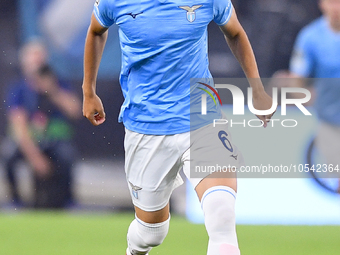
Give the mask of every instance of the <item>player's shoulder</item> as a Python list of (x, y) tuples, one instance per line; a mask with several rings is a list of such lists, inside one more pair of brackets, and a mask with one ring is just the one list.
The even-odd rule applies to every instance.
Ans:
[(227, 23), (231, 16), (232, 11), (233, 7), (231, 0), (212, 0), (213, 9), (214, 17), (214, 21), (219, 25), (223, 25)]
[(231, 0), (212, 0), (208, 2), (212, 2), (212, 3), (215, 8), (219, 6), (222, 6), (227, 7), (227, 8), (232, 6), (232, 4)]
[(117, 0), (96, 0), (95, 3), (95, 5), (99, 6), (100, 5), (114, 4)]
[(106, 10), (106, 11), (115, 9), (117, 5), (119, 2), (119, 0), (96, 0), (94, 6), (95, 4), (95, 7), (102, 10)]

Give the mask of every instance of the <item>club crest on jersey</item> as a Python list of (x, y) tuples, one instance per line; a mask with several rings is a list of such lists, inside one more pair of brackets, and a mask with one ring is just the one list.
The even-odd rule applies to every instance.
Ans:
[(186, 6), (179, 6), (179, 8), (180, 8), (187, 11), (187, 19), (189, 22), (193, 22), (196, 18), (196, 14), (195, 10), (196, 10), (204, 5), (193, 5), (192, 7)]
[(137, 200), (138, 198), (138, 191), (141, 190), (142, 190), (142, 188), (134, 185), (130, 182), (129, 183), (130, 185), (132, 190), (132, 194)]

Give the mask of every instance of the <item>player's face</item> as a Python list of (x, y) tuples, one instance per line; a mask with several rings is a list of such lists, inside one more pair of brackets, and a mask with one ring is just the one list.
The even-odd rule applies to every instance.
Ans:
[(320, 7), (325, 16), (327, 17), (329, 21), (332, 28), (338, 31), (340, 31), (340, 0), (321, 0), (320, 3)]

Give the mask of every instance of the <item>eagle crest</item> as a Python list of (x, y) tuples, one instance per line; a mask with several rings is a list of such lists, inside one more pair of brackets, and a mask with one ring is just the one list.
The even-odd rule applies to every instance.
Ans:
[(179, 6), (179, 8), (180, 8), (187, 11), (187, 19), (189, 22), (193, 22), (196, 18), (196, 15), (195, 10), (196, 10), (204, 5), (192, 5), (194, 6), (189, 7), (191, 6)]

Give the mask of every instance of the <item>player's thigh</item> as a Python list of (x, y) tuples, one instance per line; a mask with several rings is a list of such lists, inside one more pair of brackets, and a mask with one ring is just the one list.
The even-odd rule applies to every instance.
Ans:
[(201, 128), (192, 132), (190, 137), (191, 141), (190, 149), (183, 155), (184, 159), (184, 163), (183, 170), (195, 189), (200, 199), (204, 192), (208, 189), (215, 186), (226, 186), (230, 187), (236, 191), (237, 189), (236, 173), (238, 168), (243, 164), (243, 157), (241, 153), (234, 144), (232, 140), (231, 135), (226, 125), (214, 127), (212, 124)]
[(169, 202), (165, 207), (159, 210), (151, 212), (149, 211), (145, 211), (140, 208), (136, 206), (135, 207), (136, 216), (141, 220), (144, 222), (152, 224), (158, 223), (166, 221), (169, 217), (170, 210), (169, 207)]
[[(125, 171), (133, 204), (136, 207), (137, 217), (148, 218), (147, 223), (155, 218), (162, 218), (169, 214), (168, 203), (173, 190), (183, 182), (178, 172), (181, 167), (181, 156), (186, 148), (178, 145), (178, 140), (184, 135), (160, 136), (145, 135), (126, 130), (125, 143), (125, 150), (126, 154), (125, 161)], [(150, 220), (149, 215), (152, 215)], [(189, 142), (187, 148), (189, 147)]]

